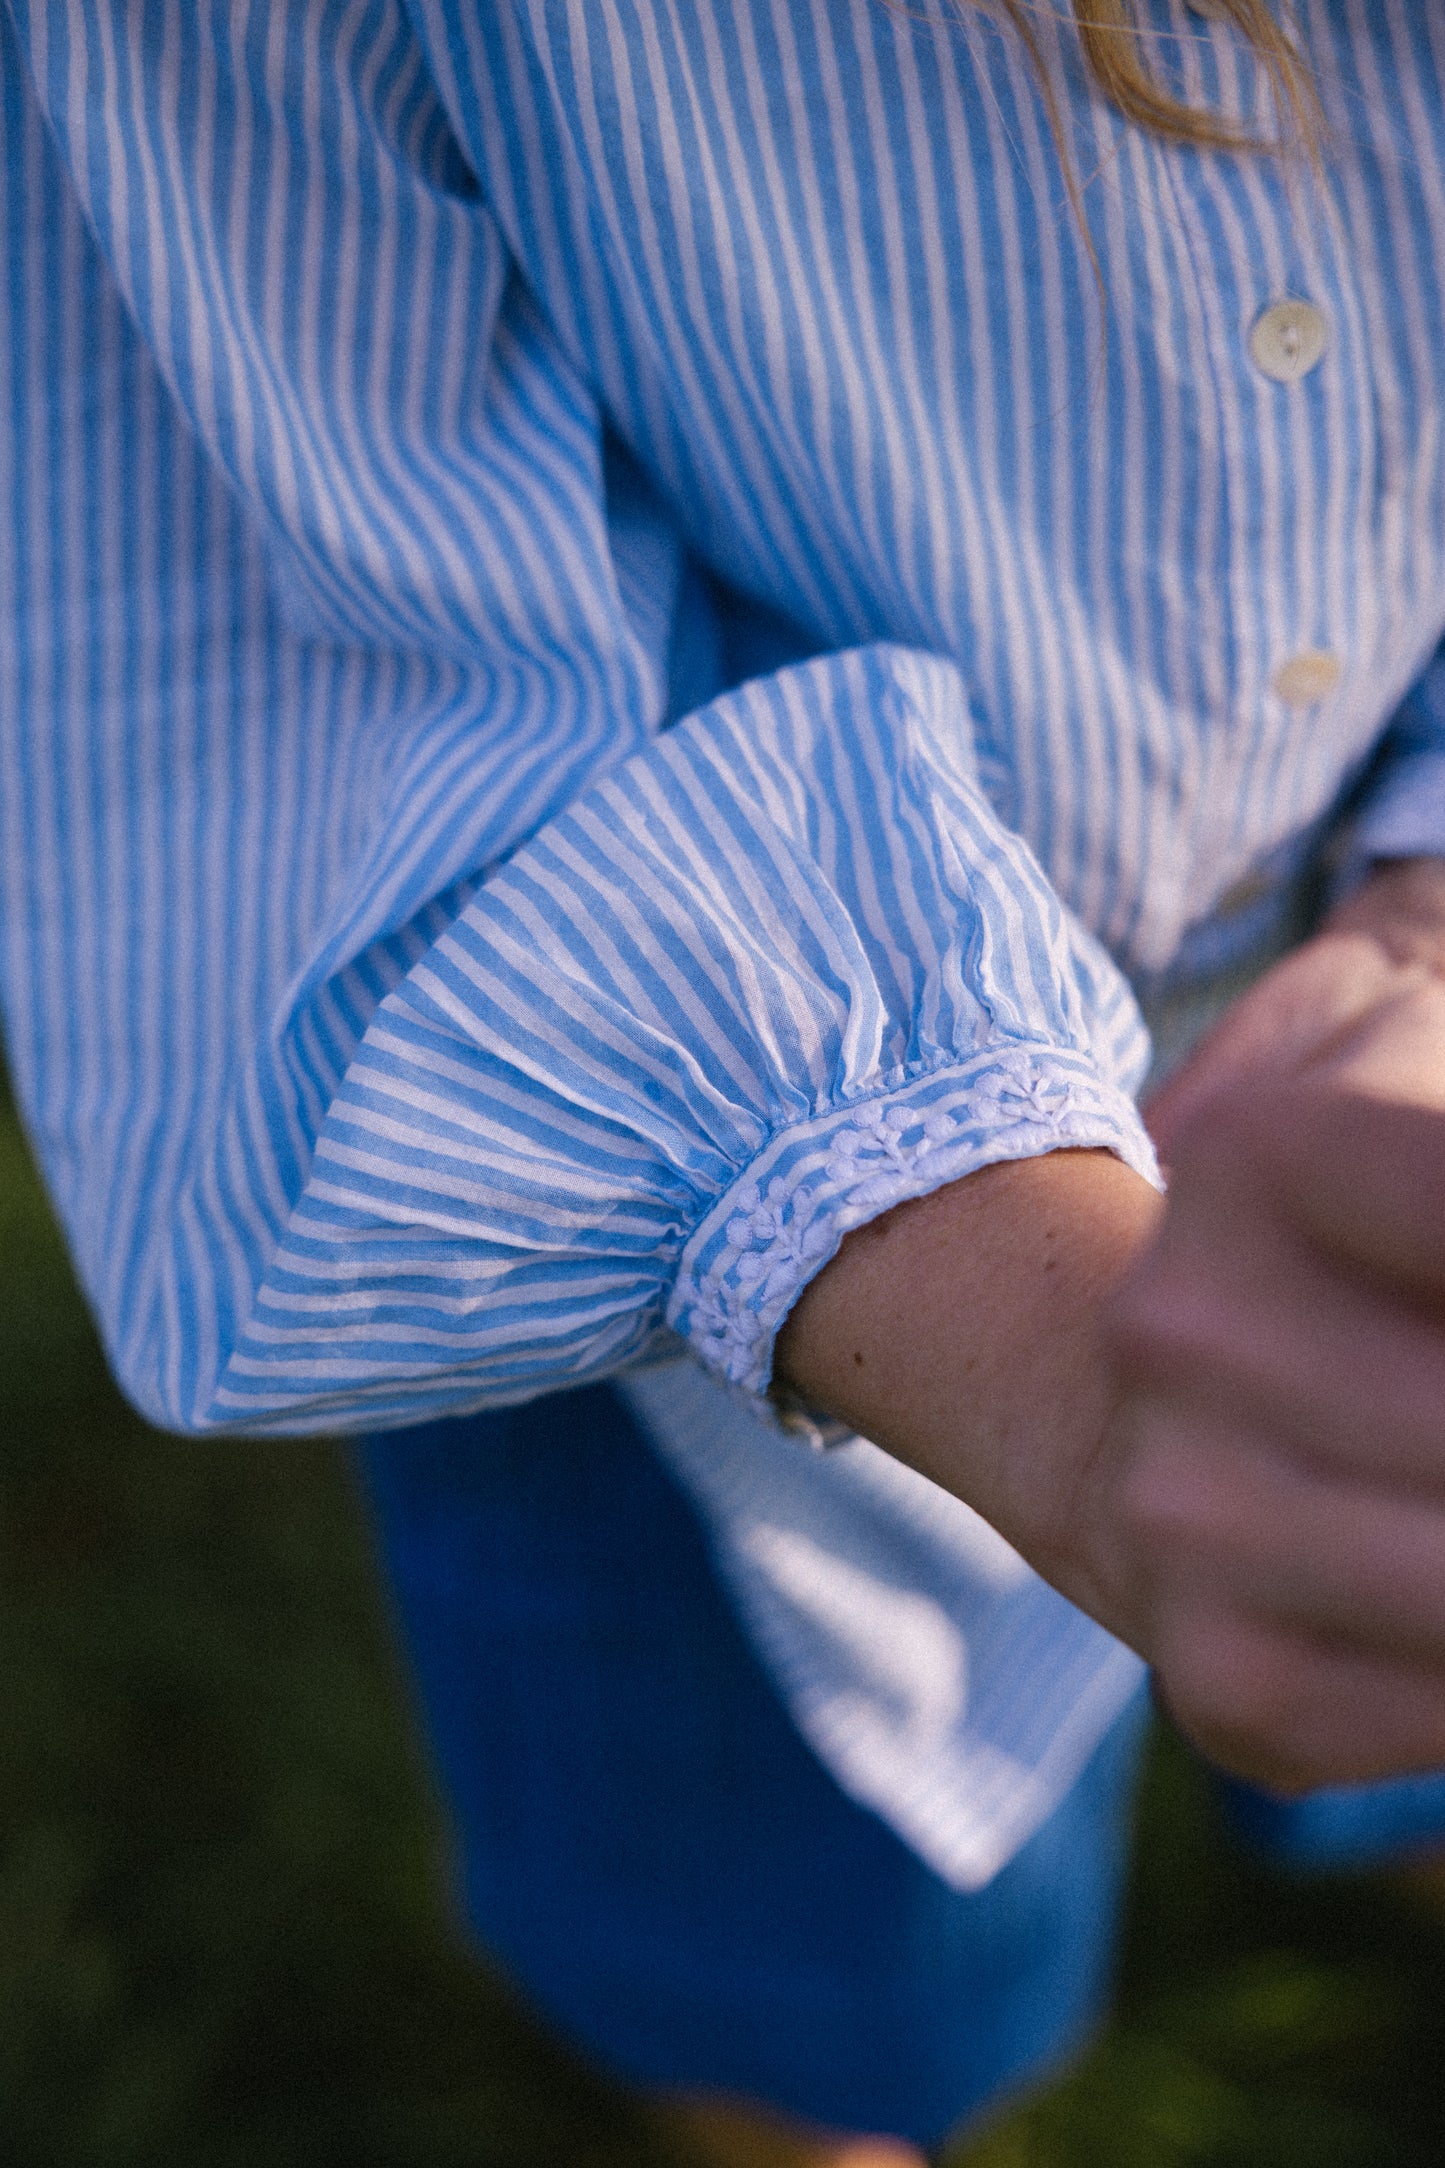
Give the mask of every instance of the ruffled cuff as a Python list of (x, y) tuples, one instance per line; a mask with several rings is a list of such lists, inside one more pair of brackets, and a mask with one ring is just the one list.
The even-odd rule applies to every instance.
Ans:
[(775, 1336), (804, 1286), (832, 1258), (847, 1233), (906, 1199), (915, 1198), (996, 1162), (1036, 1157), (1059, 1148), (1107, 1148), (1157, 1186), (1160, 1178), (1152, 1145), (1130, 1096), (1055, 1048), (1015, 1043), (909, 1081), (880, 1096), (854, 1102), (778, 1134), (705, 1216), (684, 1248), (667, 1318), (707, 1366), (747, 1392), (762, 1394), (769, 1385)]

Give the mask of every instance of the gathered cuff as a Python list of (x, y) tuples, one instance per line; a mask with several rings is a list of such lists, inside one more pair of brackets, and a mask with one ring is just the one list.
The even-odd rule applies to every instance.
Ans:
[(739, 1179), (716, 1202), (685, 1244), (667, 1318), (707, 1366), (747, 1393), (762, 1395), (769, 1387), (776, 1334), (802, 1290), (836, 1252), (846, 1234), (891, 1208), (997, 1162), (1035, 1157), (1057, 1149), (1106, 1148), (1156, 1186), (1161, 1186), (1154, 1150), (1134, 1101), (1080, 1058), (1047, 1045), (1009, 1043), (968, 1060), (907, 1078), (883, 1094), (860, 1099), (775, 1134)]

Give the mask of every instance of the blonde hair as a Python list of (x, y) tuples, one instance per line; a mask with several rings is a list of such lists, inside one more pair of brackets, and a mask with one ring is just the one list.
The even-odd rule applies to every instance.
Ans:
[[(1198, 11), (1230, 21), (1249, 43), (1265, 68), (1272, 89), (1279, 133), (1269, 138), (1256, 137), (1232, 120), (1181, 101), (1161, 86), (1150, 66), (1149, 48), (1153, 35), (1145, 29), (1138, 0), (1073, 0), (1072, 17), (1088, 68), (1109, 101), (1129, 120), (1175, 143), (1234, 152), (1303, 149), (1313, 163), (1318, 159), (1323, 122), (1314, 86), (1296, 41), (1262, 0), (1212, 0)], [(971, 4), (1008, 21), (1028, 50), (1041, 83), (1052, 129), (1062, 148), (1062, 123), (1031, 18), (1038, 12), (1039, 0), (971, 0)]]
[[(1142, 0), (1073, 0), (1072, 19), (1088, 68), (1105, 96), (1126, 119), (1173, 143), (1230, 152), (1303, 153), (1315, 176), (1321, 175), (1324, 121), (1315, 86), (1296, 42), (1270, 12), (1267, 0), (1206, 0), (1194, 12), (1229, 21), (1244, 36), (1264, 66), (1272, 89), (1278, 132), (1271, 137), (1257, 137), (1232, 120), (1177, 99), (1159, 84), (1150, 67), (1149, 48), (1158, 35), (1144, 27)], [(1005, 20), (1023, 43), (1036, 74), (1050, 130), (1059, 154), (1068, 199), (1078, 224), (1099, 298), (1105, 348), (1108, 342), (1108, 310), (1103, 273), (1069, 147), (1060, 106), (1032, 20), (1042, 11), (1059, 18), (1062, 0), (953, 0), (954, 5)]]

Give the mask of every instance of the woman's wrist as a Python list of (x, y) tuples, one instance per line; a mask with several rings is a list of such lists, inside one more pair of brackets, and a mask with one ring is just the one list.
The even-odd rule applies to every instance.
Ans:
[(1115, 1404), (1113, 1373), (1098, 1327), (1103, 1308), (1157, 1228), (1163, 1200), (1109, 1152), (1069, 1150), (993, 1166), (887, 1213), (847, 1238), (837, 1256), (804, 1292), (778, 1338), (776, 1366), (780, 1381), (967, 1501), (1069, 1597), (1128, 1639), (1134, 1623), (1124, 1577), (1117, 1573), (1105, 1496), (1104, 1456)]

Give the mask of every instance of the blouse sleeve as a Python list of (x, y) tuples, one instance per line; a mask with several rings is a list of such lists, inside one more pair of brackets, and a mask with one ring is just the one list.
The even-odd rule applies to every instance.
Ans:
[(994, 814), (976, 779), (967, 686), (947, 661), (880, 645), (822, 657), (747, 683), (664, 728), (679, 557), (664, 520), (610, 492), (597, 401), (512, 266), (398, 15), (347, 42), (318, 9), (301, 44), (253, 42), (226, 10), (72, 12), (56, 37), (45, 9), (0, 17), (6, 137), (0, 483), (13, 550), (0, 562), (6, 1027), (28, 1118), (121, 1379), (152, 1419), (181, 1430), (387, 1425), (530, 1396), (619, 1369), (678, 1336), (747, 1391), (765, 1388), (778, 1323), (851, 1226), (990, 1161), (1085, 1145), (1153, 1170), (1132, 1098), (1145, 1036), (1127, 986)]
[(748, 685), (692, 715), (552, 820), (493, 877), (376, 1012), (320, 1132), (313, 1166), (222, 1387), (222, 1406), (251, 1419), (285, 1413), (324, 1365), (336, 1380), (323, 1397), (346, 1408), (365, 1381), (405, 1380), (415, 1402), (518, 1398), (637, 1359), (664, 1319), (725, 1377), (756, 1393), (768, 1385), (773, 1337), (799, 1291), (853, 1226), (988, 1163), (1068, 1146), (1108, 1148), (1148, 1176), (1154, 1161), (1132, 1099), (1146, 1055), (1133, 999), (1103, 952), (1060, 907), (1026, 848), (1002, 829), (969, 774), (967, 704), (955, 669), (918, 653), (875, 647), (813, 662)]

